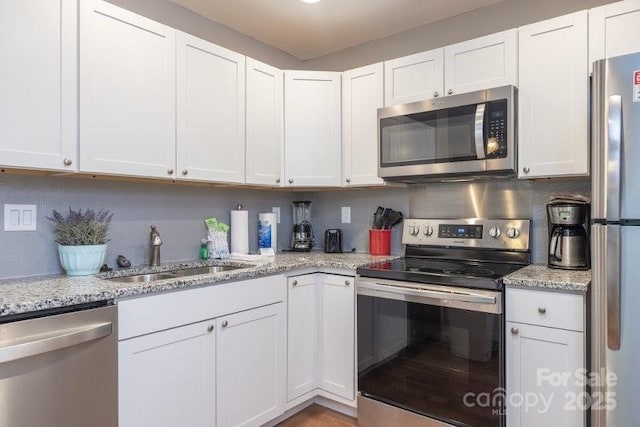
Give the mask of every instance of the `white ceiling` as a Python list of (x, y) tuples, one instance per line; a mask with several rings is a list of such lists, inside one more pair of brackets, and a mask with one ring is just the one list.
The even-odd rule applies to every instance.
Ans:
[(205, 17), (288, 53), (301, 60), (314, 58), (366, 42), (450, 17), (485, 6), (497, 3), (503, 0), (324, 0), (314, 4), (303, 3), (299, 0), (169, 0)]

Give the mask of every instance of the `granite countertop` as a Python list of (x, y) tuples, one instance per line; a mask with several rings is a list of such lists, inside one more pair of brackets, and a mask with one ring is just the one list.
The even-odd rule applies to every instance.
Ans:
[[(240, 280), (310, 268), (332, 268), (344, 270), (354, 270), (361, 267), (398, 258), (401, 256), (373, 256), (362, 253), (329, 254), (318, 252), (308, 253), (281, 253), (272, 258), (255, 261), (232, 260), (199, 261), (164, 264), (158, 267), (139, 267), (99, 274), (92, 276), (73, 277), (61, 275), (40, 276), (0, 280), (0, 317), (10, 315), (48, 309), (165, 291), (208, 285), (220, 282)], [(216, 273), (186, 277), (166, 279), (143, 283), (130, 283), (106, 279), (139, 274), (160, 272), (180, 268), (189, 268), (222, 264), (239, 265), (240, 269)]]
[(529, 288), (550, 289), (578, 293), (587, 293), (591, 280), (591, 270), (568, 270), (552, 269), (544, 265), (532, 264), (504, 277), (504, 284), (524, 288)]

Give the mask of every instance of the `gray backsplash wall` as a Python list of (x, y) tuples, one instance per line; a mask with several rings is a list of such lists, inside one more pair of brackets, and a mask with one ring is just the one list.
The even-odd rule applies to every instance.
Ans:
[(281, 222), (278, 233), (280, 249), (288, 247), (291, 227), (291, 202), (294, 193), (268, 190), (250, 190), (164, 184), (106, 181), (57, 177), (41, 177), (2, 175), (0, 179), (0, 203), (37, 204), (37, 232), (5, 232), (0, 226), (0, 278), (56, 273), (62, 272), (57, 256), (57, 250), (51, 226), (45, 217), (50, 216), (52, 209), (67, 211), (68, 207), (77, 208), (109, 209), (114, 213), (106, 262), (114, 267), (117, 254), (124, 254), (135, 264), (148, 263), (150, 224), (156, 224), (162, 236), (161, 262), (197, 259), (200, 240), (207, 235), (203, 219), (212, 215), (229, 224), (229, 211), (239, 203), (249, 210), (249, 221), (250, 251), (257, 252), (257, 212), (270, 212), (273, 206), (281, 207)]
[[(299, 200), (312, 200), (311, 215), (311, 221), (314, 228), (318, 248), (323, 248), (324, 240), (324, 230), (330, 228), (340, 228), (343, 232), (343, 250), (347, 252), (354, 248), (359, 252), (368, 252), (368, 238), (369, 221), (378, 206), (387, 207), (400, 211), (406, 215), (409, 211), (409, 194), (407, 188), (400, 187), (396, 188), (366, 189), (343, 190), (339, 191), (307, 193), (296, 194)], [(392, 232), (392, 253), (397, 254), (403, 253), (403, 248), (401, 242), (401, 226), (396, 226)], [(341, 224), (341, 207), (351, 207), (351, 224)]]

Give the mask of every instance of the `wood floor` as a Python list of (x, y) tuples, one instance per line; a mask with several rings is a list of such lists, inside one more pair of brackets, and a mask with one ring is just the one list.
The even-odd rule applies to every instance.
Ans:
[(277, 427), (350, 427), (358, 425), (355, 419), (329, 409), (313, 404), (299, 413), (277, 425)]

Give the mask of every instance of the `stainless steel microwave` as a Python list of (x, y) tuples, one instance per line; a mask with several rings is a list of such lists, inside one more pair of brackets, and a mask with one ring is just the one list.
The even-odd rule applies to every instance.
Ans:
[(414, 182), (463, 179), (484, 176), (516, 176), (516, 88), (512, 85), (492, 89), (399, 105), (378, 109), (378, 142), (379, 176), (389, 181)]

